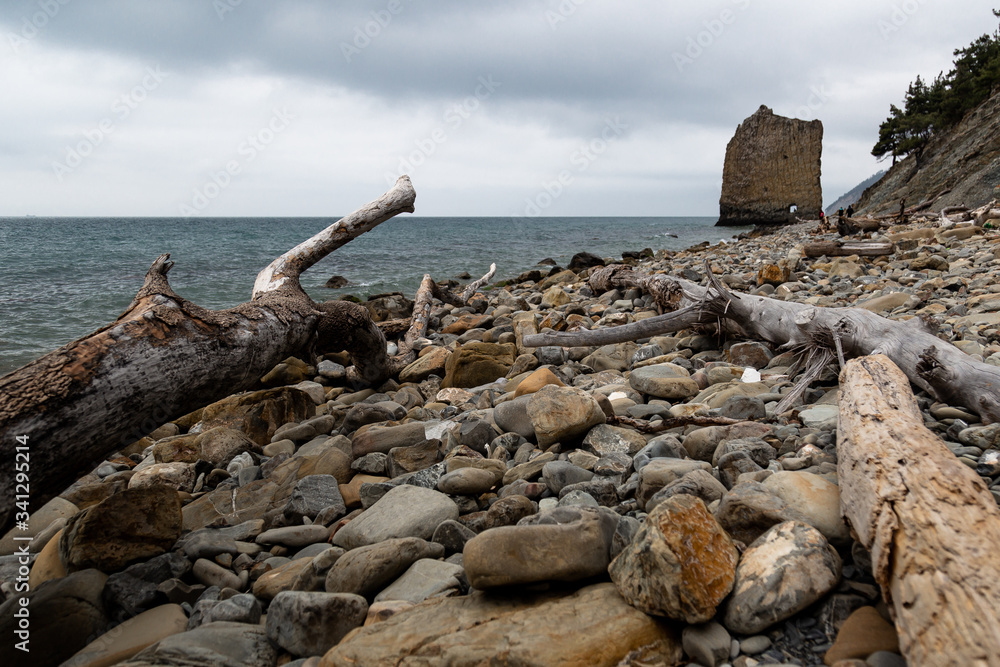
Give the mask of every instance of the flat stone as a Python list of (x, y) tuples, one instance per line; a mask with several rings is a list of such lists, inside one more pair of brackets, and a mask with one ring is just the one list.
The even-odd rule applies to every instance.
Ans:
[(401, 485), (391, 489), (373, 505), (338, 531), (333, 538), (333, 544), (349, 550), (393, 538), (414, 537), (429, 540), (440, 523), (446, 520), (459, 518), (459, 511), (454, 502), (445, 495), (435, 490), (408, 485)]
[(96, 639), (72, 656), (65, 664), (69, 667), (101, 667), (117, 664), (130, 658), (147, 647), (169, 636), (185, 631), (188, 619), (182, 607), (177, 604), (165, 604), (149, 610), (127, 620)]
[(617, 525), (617, 517), (611, 513), (587, 508), (569, 507), (554, 509), (525, 519), (515, 526), (498, 527), (481, 533), (466, 543), (463, 555), (463, 561), (471, 587), (482, 589), (547, 581), (575, 581), (603, 573), (608, 567), (611, 542)]
[(736, 570), (736, 581), (724, 611), (723, 623), (730, 631), (740, 634), (756, 634), (792, 616), (822, 598), (839, 582), (841, 574), (841, 559), (820, 532), (807, 524), (795, 521), (787, 521), (771, 528), (746, 549)]
[[(628, 655), (639, 664), (677, 664), (681, 657), (680, 641), (670, 626), (653, 619), (628, 605), (608, 582), (585, 587), (574, 592), (523, 593), (511, 596), (492, 596), (481, 593), (429, 600), (356, 631), (326, 654), (320, 664), (324, 667), (352, 664), (376, 667), (411, 664), (486, 665), (497, 659), (497, 647), (503, 647), (506, 664), (528, 667), (615, 666)], [(427, 628), (434, 628), (433, 636), (428, 637)]]
[(454, 495), (478, 495), (484, 493), (492, 488), (496, 482), (496, 476), (492, 471), (470, 467), (463, 467), (447, 473), (438, 481), (437, 489), (443, 493)]
[(592, 427), (605, 422), (606, 416), (596, 399), (587, 393), (575, 388), (546, 385), (530, 396), (528, 403), (527, 410), (539, 447), (546, 447), (557, 442), (567, 443), (581, 439)]
[(464, 569), (461, 565), (433, 559), (424, 558), (416, 561), (397, 579), (375, 596), (375, 602), (394, 600), (402, 600), (418, 603), (428, 598), (461, 593), (461, 581), (464, 577)]
[(415, 561), (427, 558), (441, 558), (444, 554), (444, 546), (417, 538), (404, 538), (388, 539), (378, 543), (353, 549), (336, 560), (328, 571), (325, 583), (325, 592), (336, 593), (352, 593), (371, 599), (380, 591), (406, 571)]
[(602, 424), (598, 424), (589, 430), (583, 441), (583, 446), (598, 456), (603, 456), (615, 453), (619, 453), (633, 456), (646, 446), (646, 439), (639, 433), (632, 429)]
[(543, 367), (532, 372), (519, 383), (515, 391), (515, 397), (535, 393), (542, 387), (548, 385), (561, 386), (565, 386), (565, 383), (549, 369)]
[(691, 379), (687, 370), (680, 366), (668, 363), (645, 366), (633, 370), (628, 378), (630, 386), (641, 393), (669, 400), (684, 400), (696, 395), (699, 390), (697, 383)]
[(229, 622), (215, 622), (202, 625), (186, 632), (171, 635), (145, 649), (125, 663), (121, 663), (122, 667), (151, 667), (155, 665), (181, 665), (202, 667), (236, 665), (248, 667), (273, 667), (277, 660), (277, 651), (269, 642), (263, 626)]
[(428, 440), (422, 443), (404, 447), (396, 447), (389, 450), (387, 458), (388, 475), (393, 478), (409, 473), (421, 471), (430, 467), (443, 459), (439, 440)]
[(290, 526), (271, 529), (263, 532), (256, 537), (255, 542), (259, 544), (279, 544), (290, 547), (296, 548), (324, 542), (328, 539), (330, 531), (326, 526), (319, 524)]
[(388, 454), (390, 450), (396, 447), (405, 447), (422, 443), (427, 439), (425, 435), (424, 426), (420, 421), (406, 424), (387, 427), (372, 427), (357, 435), (352, 440), (352, 451), (355, 458), (359, 457), (372, 452), (380, 452)]
[(337, 644), (347, 633), (363, 624), (368, 612), (368, 603), (362, 596), (345, 593), (285, 591), (278, 594), (269, 605), (265, 627), (268, 639), (295, 656), (304, 657), (321, 655)]
[(118, 572), (133, 562), (161, 554), (172, 546), (180, 536), (182, 519), (180, 498), (174, 489), (162, 485), (146, 488), (126, 489), (75, 515), (68, 521), (59, 542), (59, 556), (69, 572), (94, 567), (106, 573)]
[(900, 652), (899, 639), (895, 627), (884, 619), (873, 606), (864, 606), (856, 610), (846, 619), (838, 632), (834, 645), (825, 653), (824, 662), (828, 665), (833, 665), (836, 661), (856, 658), (863, 659), (878, 651)]
[(664, 616), (690, 624), (708, 621), (715, 615), (718, 606), (733, 588), (739, 553), (729, 537), (708, 511), (701, 499), (688, 495), (677, 495), (665, 500), (650, 513), (634, 538), (611, 563), (609, 573), (618, 590), (631, 605), (649, 614)]
[(837, 420), (839, 413), (839, 409), (837, 405), (813, 405), (807, 409), (800, 411), (799, 416), (804, 426), (823, 430), (832, 430), (836, 428)]
[(401, 371), (399, 376), (400, 382), (411, 382), (418, 383), (424, 381), (432, 374), (442, 377), (445, 375), (446, 362), (451, 352), (443, 347), (432, 346), (422, 350), (419, 358), (407, 366)]

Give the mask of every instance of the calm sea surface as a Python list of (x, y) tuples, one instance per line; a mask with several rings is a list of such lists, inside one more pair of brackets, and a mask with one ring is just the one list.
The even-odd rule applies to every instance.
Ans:
[[(168, 278), (179, 295), (214, 310), (234, 306), (248, 299), (256, 274), (277, 256), (334, 222), (336, 218), (18, 218), (0, 218), (0, 376), (117, 318), (134, 297), (150, 264), (160, 253), (169, 252), (176, 263)], [(304, 274), (301, 282), (312, 298), (321, 301), (347, 293), (362, 297), (399, 290), (411, 298), (425, 272), (440, 280), (465, 272), (479, 278), (494, 261), (499, 266), (495, 280), (513, 277), (549, 256), (564, 266), (575, 252), (586, 251), (605, 257), (620, 257), (621, 251), (647, 248), (682, 249), (701, 242), (729, 239), (743, 228), (714, 228), (715, 217), (460, 218), (402, 217), (392, 219), (331, 254)], [(352, 285), (335, 291), (322, 286), (332, 274), (348, 278)]]

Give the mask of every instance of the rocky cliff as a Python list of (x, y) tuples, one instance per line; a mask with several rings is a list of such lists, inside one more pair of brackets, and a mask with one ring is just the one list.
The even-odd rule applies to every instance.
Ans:
[(795, 217), (817, 218), (822, 205), (820, 173), (823, 127), (819, 120), (805, 121), (778, 116), (763, 104), (757, 111), (741, 123), (727, 146), (723, 174), (719, 226), (759, 224), (782, 224), (794, 221)]
[(932, 138), (920, 155), (910, 155), (893, 166), (884, 177), (865, 191), (855, 207), (859, 214), (884, 214), (898, 212), (900, 198), (904, 199), (908, 208), (945, 190), (951, 190), (934, 203), (934, 210), (963, 204), (975, 209), (1000, 194), (1000, 93), (996, 93), (972, 111), (955, 127)]

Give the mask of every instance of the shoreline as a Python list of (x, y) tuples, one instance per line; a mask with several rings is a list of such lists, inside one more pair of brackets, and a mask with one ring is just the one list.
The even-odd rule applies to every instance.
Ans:
[[(263, 378), (260, 392), (239, 394), (166, 425), (113, 455), (35, 515), (31, 583), (38, 620), (75, 595), (92, 596), (97, 614), (48, 631), (39, 620), (33, 644), (88, 665), (132, 638), (140, 644), (122, 664), (155, 665), (159, 655), (201, 656), (209, 644), (259, 657), (260, 665), (326, 655), (312, 664), (394, 664), (405, 656), (487, 660), (501, 643), (526, 664), (555, 664), (586, 654), (597, 664), (655, 660), (735, 665), (807, 664), (901, 649), (866, 554), (840, 517), (837, 439), (838, 377), (833, 369), (821, 375), (789, 411), (774, 413), (791, 384), (792, 353), (693, 330), (599, 347), (523, 347), (526, 332), (603, 328), (657, 316), (654, 299), (635, 288), (595, 294), (585, 280), (593, 269), (544, 268), (537, 280), (487, 288), (462, 308), (436, 303), (419, 359), (381, 387), (356, 391), (345, 383), (343, 354), (328, 354), (315, 366), (291, 358)], [(895, 253), (881, 257), (804, 258), (802, 243), (837, 238), (836, 232), (819, 233), (817, 220), (778, 228), (767, 234), (631, 260), (638, 271), (664, 271), (700, 283), (706, 262), (728, 289), (820, 306), (860, 306), (896, 320), (935, 315), (940, 336), (989, 364), (1000, 365), (1000, 236), (995, 230), (950, 231), (924, 221), (886, 229), (871, 238), (896, 242)], [(980, 470), (994, 500), (1000, 505), (1000, 465), (985, 466), (1000, 444), (1000, 429), (982, 424), (968, 406), (941, 404), (918, 391), (922, 419), (964, 466)], [(691, 416), (736, 420), (644, 432), (635, 425)], [(678, 526), (706, 548), (687, 554), (669, 535)], [(671, 552), (682, 576), (645, 557)], [(0, 587), (11, 603), (14, 579), (0, 566)], [(140, 537), (124, 547), (115, 540), (126, 528)], [(766, 556), (768, 545), (785, 550), (781, 560)]]

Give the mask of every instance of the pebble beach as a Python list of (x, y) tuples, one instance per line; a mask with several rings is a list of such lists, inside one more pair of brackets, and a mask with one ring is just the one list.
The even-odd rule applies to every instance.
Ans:
[[(580, 254), (564, 267), (547, 263), (479, 291), (464, 308), (435, 302), (417, 360), (381, 386), (361, 389), (348, 385), (345, 353), (287, 359), (262, 378), (259, 390), (234, 395), (167, 424), (119, 450), (31, 516), (30, 571), (32, 662), (79, 667), (172, 665), (335, 666), (427, 665), (622, 666), (907, 665), (866, 551), (842, 517), (837, 466), (838, 368), (831, 365), (787, 411), (775, 410), (796, 381), (794, 353), (697, 329), (606, 346), (526, 348), (523, 337), (536, 332), (596, 329), (630, 323), (661, 314), (651, 296), (634, 289), (594, 293), (586, 279), (596, 266), (619, 263), (704, 284), (706, 266), (731, 290), (824, 307), (859, 306), (893, 320), (935, 317), (940, 337), (985, 363), (1000, 365), (1000, 235), (994, 229), (921, 219), (866, 235), (896, 245), (884, 256), (806, 257), (803, 244), (839, 238), (811, 221), (680, 251), (651, 248), (603, 258)], [(967, 406), (942, 404), (916, 392), (924, 423), (960, 461), (978, 474), (1000, 505), (1000, 424), (985, 425)], [(21, 553), (12, 531), (0, 541), (0, 627), (13, 636)], [(412, 293), (369, 300), (369, 310), (379, 321), (408, 317)], [(8, 642), (3, 648), (3, 664), (18, 664), (19, 655)]]

